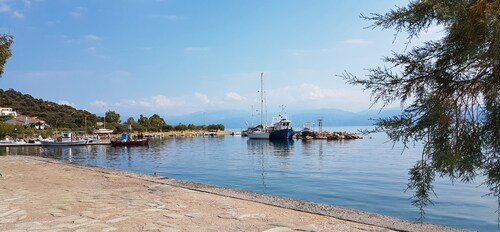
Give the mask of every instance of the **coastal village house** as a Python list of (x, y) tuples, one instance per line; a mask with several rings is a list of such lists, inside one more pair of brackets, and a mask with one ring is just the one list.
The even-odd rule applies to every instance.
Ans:
[(13, 125), (22, 125), (28, 127), (33, 127), (37, 129), (44, 129), (50, 126), (44, 122), (46, 121), (41, 120), (36, 117), (30, 117), (22, 115), (18, 115), (13, 118), (9, 120), (5, 121), (5, 123)]
[(12, 108), (11, 108), (0, 108), (0, 116), (8, 116), (17, 117), (17, 114), (15, 110), (14, 112)]

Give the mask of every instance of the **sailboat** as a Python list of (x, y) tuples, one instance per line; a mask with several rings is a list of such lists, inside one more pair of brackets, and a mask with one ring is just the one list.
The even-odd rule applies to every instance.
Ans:
[(250, 139), (269, 139), (270, 134), (267, 129), (267, 125), (264, 125), (263, 120), (264, 95), (263, 86), (263, 73), (261, 73), (261, 88), (260, 92), (261, 97), (260, 104), (260, 124), (253, 128), (249, 128), (248, 133), (249, 140)]
[(112, 129), (106, 129), (106, 124), (105, 126), (106, 119), (106, 115), (104, 115), (103, 126), (103, 128), (99, 128), (99, 129), (93, 131), (94, 133), (99, 135), (102, 134), (109, 134), (113, 133), (114, 130)]
[(261, 89), (260, 94), (261, 92), (260, 109), (260, 124), (255, 127), (248, 129), (247, 134), (250, 139), (291, 139), (294, 133), (294, 132), (291, 126), (291, 121), (287, 119), (285, 115), (281, 113), (277, 116), (273, 118), (272, 126), (270, 127), (267, 126), (267, 122), (264, 126), (263, 118), (264, 98), (263, 77), (263, 73), (261, 73)]

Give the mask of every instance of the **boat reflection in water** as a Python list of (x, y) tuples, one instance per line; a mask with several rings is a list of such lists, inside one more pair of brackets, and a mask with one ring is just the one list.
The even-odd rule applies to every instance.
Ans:
[(43, 157), (47, 157), (57, 159), (63, 160), (71, 162), (81, 162), (82, 160), (87, 158), (87, 157), (90, 152), (90, 148), (87, 146), (49, 146), (45, 147), (41, 147), (40, 153), (41, 153)]
[(249, 154), (259, 155), (267, 155), (267, 154), (276, 156), (281, 157), (285, 157), (290, 155), (293, 150), (293, 146), (294, 142), (293, 140), (261, 140), (247, 139), (247, 147), (249, 151)]
[(248, 139), (247, 144), (248, 154), (257, 158), (253, 159), (256, 162), (254, 168), (258, 172), (260, 172), (260, 178), (261, 180), (260, 187), (257, 188), (259, 192), (267, 194), (272, 193), (274, 188), (272, 182), (270, 187), (266, 182), (266, 178), (273, 179), (276, 174), (275, 167), (277, 166), (281, 169), (285, 170), (288, 169), (288, 160), (293, 151), (293, 140), (262, 140)]

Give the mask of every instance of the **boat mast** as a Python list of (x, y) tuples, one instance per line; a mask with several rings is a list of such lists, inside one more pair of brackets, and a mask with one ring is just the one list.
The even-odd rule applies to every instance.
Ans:
[(261, 116), (260, 119), (260, 123), (262, 127), (264, 127), (263, 122), (263, 108), (264, 100), (263, 96), (264, 98), (263, 82), (263, 71), (261, 74), (261, 95), (260, 116)]

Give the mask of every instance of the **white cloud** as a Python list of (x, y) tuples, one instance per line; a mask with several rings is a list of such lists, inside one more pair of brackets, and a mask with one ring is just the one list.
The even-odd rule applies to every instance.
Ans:
[(366, 45), (370, 43), (369, 41), (361, 39), (350, 39), (342, 41), (346, 44), (353, 45)]
[(180, 17), (175, 15), (151, 15), (152, 18), (159, 19), (169, 20), (171, 21), (180, 19)]
[(325, 48), (323, 49), (289, 49), (285, 50), (286, 54), (293, 57), (302, 57), (314, 55), (318, 55), (331, 53), (334, 50)]
[(289, 56), (296, 57), (300, 57), (305, 56), (311, 53), (311, 51), (309, 50), (302, 50), (292, 49), (288, 49), (290, 50), (286, 50), (286, 52)]
[(430, 26), (426, 31), (422, 32), (419, 36), (420, 39), (425, 40), (436, 40), (440, 39), (445, 36), (445, 28), (441, 25), (432, 25), (434, 26)]
[(40, 71), (36, 72), (29, 72), (19, 75), (23, 78), (34, 80), (41, 80), (60, 79), (66, 79), (70, 78), (75, 75), (74, 73), (62, 71)]
[(0, 1), (0, 13), (3, 12), (10, 12), (12, 10), (11, 7), (4, 2)]
[(134, 99), (123, 99), (116, 102), (106, 102), (101, 100), (97, 100), (89, 104), (93, 107), (100, 109), (111, 109), (118, 110), (129, 109), (133, 109), (140, 112), (142, 108), (143, 109), (151, 110), (156, 111), (180, 107), (185, 104), (181, 99), (171, 98), (162, 95), (158, 95), (152, 96), (146, 98)]
[(86, 13), (87, 9), (88, 8), (82, 7), (76, 7), (76, 10), (72, 11), (69, 12), (70, 15), (74, 17), (79, 17), (83, 15), (85, 11)]
[(150, 97), (153, 103), (155, 108), (170, 108), (175, 107), (181, 105), (180, 102), (162, 95), (156, 95), (158, 96), (154, 96)]
[(109, 74), (110, 77), (116, 81), (123, 81), (129, 79), (131, 79), (133, 76), (134, 75), (130, 72), (126, 70), (115, 70)]
[(75, 104), (68, 102), (70, 101), (63, 100), (59, 100), (57, 103), (60, 105), (65, 105), (73, 107), (75, 107)]
[(100, 108), (109, 108), (109, 107), (111, 104), (105, 102), (100, 100), (97, 100), (89, 104), (93, 107), (98, 108), (102, 109)]
[(74, 17), (78, 17), (82, 15), (80, 12), (72, 11), (68, 13), (70, 14), (69, 15), (73, 16)]
[(100, 41), (101, 39), (102, 38), (96, 35), (90, 34), (88, 35), (86, 35), (85, 38), (87, 41), (91, 41), (92, 42), (96, 41)]
[(190, 52), (199, 52), (208, 51), (209, 49), (210, 48), (202, 47), (188, 47), (183, 49), (185, 50), (183, 51)]
[(194, 93), (195, 98), (199, 101), (204, 104), (208, 104), (210, 101), (207, 95), (201, 93), (195, 92), (197, 93)]
[(24, 18), (24, 15), (22, 14), (18, 11), (14, 11), (13, 14), (15, 18)]
[(225, 96), (227, 100), (236, 101), (241, 101), (247, 99), (242, 96), (234, 92), (230, 92), (225, 95)]
[(339, 88), (331, 86), (330, 87), (307, 83), (288, 86), (276, 89), (270, 89), (266, 91), (266, 104), (272, 109), (284, 104), (289, 108), (311, 109), (324, 108), (336, 108), (353, 111), (356, 111), (368, 109), (370, 102), (370, 96), (368, 92), (361, 92), (359, 89), (342, 87)]

